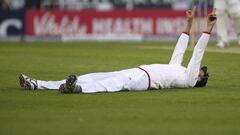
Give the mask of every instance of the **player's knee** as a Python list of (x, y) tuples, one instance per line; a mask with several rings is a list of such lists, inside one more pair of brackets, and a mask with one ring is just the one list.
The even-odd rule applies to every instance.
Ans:
[(229, 7), (228, 11), (230, 15), (232, 18), (236, 18), (240, 17), (240, 4), (233, 4), (233, 5)]

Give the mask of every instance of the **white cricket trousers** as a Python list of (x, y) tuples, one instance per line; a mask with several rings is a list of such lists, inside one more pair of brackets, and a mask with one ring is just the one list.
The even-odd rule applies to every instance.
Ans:
[[(138, 68), (131, 68), (133, 69), (129, 69), (118, 71), (112, 72), (92, 73), (80, 76), (78, 76), (77, 85), (80, 85), (82, 88), (82, 93), (86, 93), (105, 92), (114, 92), (124, 90), (136, 90), (138, 91), (147, 90), (149, 86), (149, 79), (147, 73), (142, 70)], [(47, 81), (37, 80), (38, 85), (38, 89), (49, 89), (58, 90), (60, 85), (64, 83), (65, 83), (66, 80), (56, 81)]]

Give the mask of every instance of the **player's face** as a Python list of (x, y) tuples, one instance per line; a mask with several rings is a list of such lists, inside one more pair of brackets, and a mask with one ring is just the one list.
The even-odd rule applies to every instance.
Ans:
[(199, 82), (203, 77), (204, 79), (204, 71), (200, 69), (198, 77)]

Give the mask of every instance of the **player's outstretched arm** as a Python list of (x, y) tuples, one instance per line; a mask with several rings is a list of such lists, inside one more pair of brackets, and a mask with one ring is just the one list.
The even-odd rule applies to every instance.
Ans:
[(211, 33), (214, 26), (216, 22), (217, 18), (216, 19), (215, 9), (211, 12), (213, 13), (208, 14), (206, 22), (206, 27), (202, 35), (199, 39), (195, 47), (194, 48), (193, 54), (187, 68), (188, 74), (189, 79), (188, 77), (189, 86), (194, 87), (197, 81), (199, 73), (199, 71), (202, 59), (210, 37), (210, 33)]
[(186, 28), (185, 30), (181, 35), (178, 40), (172, 56), (170, 61), (169, 64), (176, 65), (181, 65), (183, 60), (183, 57), (188, 45), (189, 39), (189, 34), (192, 26), (194, 15), (195, 15), (196, 7), (195, 7), (191, 10), (186, 11)]

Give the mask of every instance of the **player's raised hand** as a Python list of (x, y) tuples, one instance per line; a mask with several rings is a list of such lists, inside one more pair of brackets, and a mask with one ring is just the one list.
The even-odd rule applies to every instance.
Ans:
[(208, 20), (209, 25), (214, 25), (215, 24), (217, 20), (216, 13), (215, 14), (216, 10), (215, 7), (212, 12), (209, 14), (208, 14), (207, 18), (208, 18), (207, 22)]
[(190, 33), (192, 25), (196, 10), (196, 6), (195, 8), (194, 6), (192, 10), (187, 10), (186, 13), (186, 17), (187, 23), (185, 31), (186, 33)]
[(217, 20), (216, 13), (215, 14), (216, 10), (215, 7), (212, 12), (209, 14), (208, 13), (207, 19), (207, 23), (206, 32), (210, 32), (209, 33), (212, 31), (213, 27), (215, 24)]
[(191, 23), (192, 23), (195, 15), (196, 9), (195, 5), (192, 10), (187, 10), (186, 13), (186, 17), (188, 22)]

